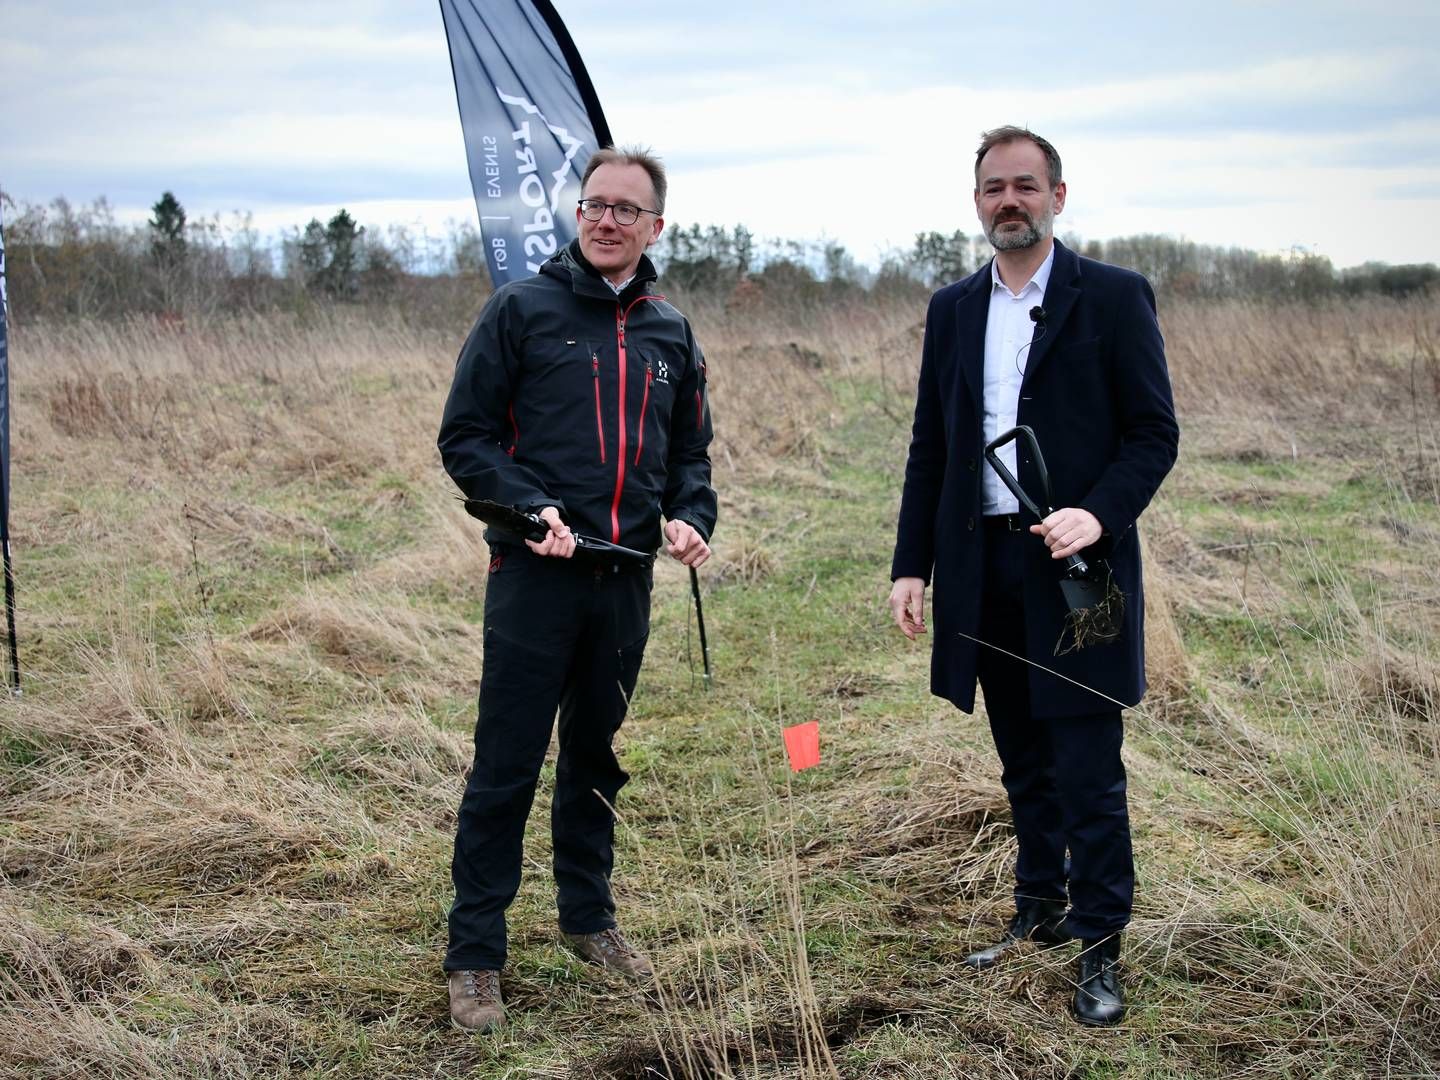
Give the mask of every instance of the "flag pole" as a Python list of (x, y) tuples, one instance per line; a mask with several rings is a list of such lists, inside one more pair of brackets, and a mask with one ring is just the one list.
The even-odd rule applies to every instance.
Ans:
[(3, 565), (6, 617), (9, 649), (11, 693), (16, 696), (21, 695), (20, 675), (15, 617), (15, 595), (12, 557), (9, 530), (9, 485), (10, 461), (9, 416), (8, 327), (7, 296), (5, 277), (3, 226), (3, 206), (0, 206), (0, 546), (3, 550)]

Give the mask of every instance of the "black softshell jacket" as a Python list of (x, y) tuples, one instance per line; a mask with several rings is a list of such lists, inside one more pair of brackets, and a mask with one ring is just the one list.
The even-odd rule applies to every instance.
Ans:
[(656, 274), (652, 261), (643, 256), (636, 276), (619, 297), (580, 253), (577, 240), (542, 266), (539, 275), (502, 286), (488, 301), (461, 351), (437, 442), (446, 471), (466, 495), (532, 511), (554, 504), (572, 530), (652, 553), (661, 542), (660, 515), (688, 522), (709, 541), (718, 513), (707, 450), (712, 436), (703, 356), (687, 319), (653, 290)]

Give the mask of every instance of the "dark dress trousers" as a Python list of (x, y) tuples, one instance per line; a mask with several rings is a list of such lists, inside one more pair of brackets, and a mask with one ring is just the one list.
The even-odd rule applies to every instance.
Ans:
[[(1142, 275), (1077, 256), (1057, 241), (1052, 270), (1020, 391), (1016, 422), (1034, 429), (1049, 471), (1055, 508), (1080, 507), (1094, 514), (1106, 532), (1084, 557), (1107, 559), (1127, 603), (1119, 640), (1056, 655), (1068, 611), (1058, 584), (1061, 567), (1038, 536), (987, 525), (982, 513), (984, 342), (992, 283), (990, 265), (933, 295), (927, 316), (912, 436), (901, 503), (891, 578), (917, 577), (933, 584), (931, 691), (970, 713), (978, 681), (982, 685), (1019, 837), (1017, 900), (1066, 898), (1066, 847), (1073, 862), (1068, 881), (1071, 932), (1083, 937), (1101, 937), (1127, 922), (1133, 883), (1118, 709), (1136, 704), (1144, 693), (1143, 596), (1139, 539), (1134, 525), (1176, 459), (1178, 433), (1153, 291)], [(1021, 443), (1017, 456), (1018, 478), (1039, 499), (1037, 469)]]

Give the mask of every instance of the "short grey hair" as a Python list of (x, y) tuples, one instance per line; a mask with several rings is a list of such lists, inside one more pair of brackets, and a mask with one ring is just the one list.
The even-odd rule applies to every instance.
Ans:
[(638, 165), (646, 171), (651, 181), (655, 202), (654, 210), (663, 215), (667, 191), (667, 180), (664, 166), (660, 158), (644, 147), (631, 146), (620, 148), (608, 147), (597, 150), (589, 159), (582, 177), (582, 195), (589, 180), (597, 168), (604, 164), (623, 165)]

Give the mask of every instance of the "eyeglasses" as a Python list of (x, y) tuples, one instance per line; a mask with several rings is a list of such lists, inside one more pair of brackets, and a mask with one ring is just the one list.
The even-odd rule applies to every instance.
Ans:
[(611, 204), (595, 199), (581, 199), (578, 203), (581, 215), (588, 221), (597, 222), (602, 220), (608, 208), (611, 212), (616, 225), (627, 226), (635, 224), (641, 213), (648, 213), (660, 216), (658, 211), (641, 208), (625, 203)]

